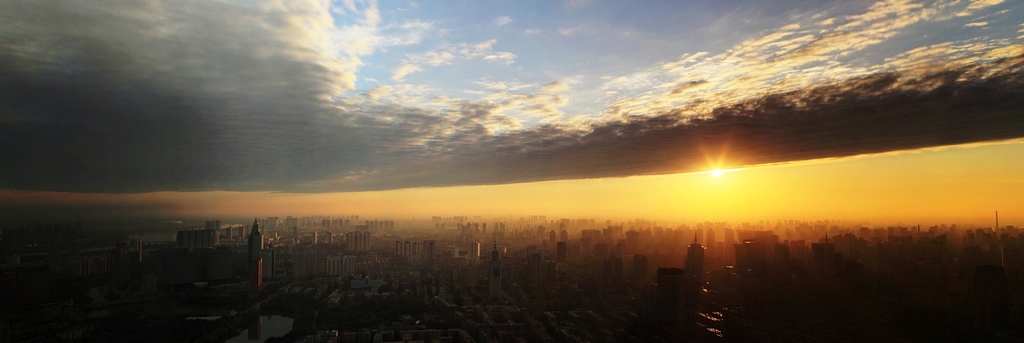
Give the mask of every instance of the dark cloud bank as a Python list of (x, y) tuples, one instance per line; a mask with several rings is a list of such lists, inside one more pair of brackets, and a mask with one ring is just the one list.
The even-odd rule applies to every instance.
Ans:
[[(18, 2), (0, 6), (9, 25), (0, 28), (0, 178), (0, 189), (87, 192), (121, 192), (222, 190), (319, 192), (503, 183), (667, 173), (704, 170), (723, 153), (730, 167), (1024, 137), (1024, 58), (1019, 56), (973, 67), (943, 70), (912, 79), (895, 73), (873, 75), (836, 84), (771, 95), (718, 109), (710, 116), (697, 118), (681, 110), (649, 117), (618, 120), (581, 128), (549, 125), (493, 136), (484, 125), (505, 120), (489, 104), (466, 101), (457, 110), (441, 113), (395, 105), (343, 106), (324, 98), (341, 75), (293, 54), (275, 54), (293, 48), (272, 32), (261, 32), (259, 22), (240, 29), (238, 22), (191, 13), (180, 19), (198, 29), (177, 35), (139, 36), (139, 22), (111, 20), (109, 13), (91, 14), (57, 8), (47, 15), (65, 16), (55, 23), (32, 24), (22, 17), (31, 6)], [(195, 12), (223, 10), (199, 7)], [(210, 32), (227, 35), (221, 38), (207, 36)]]
[[(853, 155), (1024, 137), (1024, 59), (1014, 58), (981, 67), (942, 71), (912, 80), (901, 80), (899, 73), (879, 74), (848, 81), (841, 85), (821, 86), (795, 92), (776, 94), (717, 109), (711, 117), (686, 119), (686, 113), (678, 111), (658, 116), (601, 124), (585, 132), (564, 131), (554, 127), (542, 127), (520, 133), (483, 139), (473, 146), (454, 153), (444, 163), (436, 163), (416, 174), (396, 172), (391, 180), (377, 179), (381, 188), (387, 183), (392, 186), (479, 184), (668, 173), (706, 170), (722, 156), (729, 167)], [(970, 78), (988, 68), (997, 68), (1001, 74), (983, 80)]]

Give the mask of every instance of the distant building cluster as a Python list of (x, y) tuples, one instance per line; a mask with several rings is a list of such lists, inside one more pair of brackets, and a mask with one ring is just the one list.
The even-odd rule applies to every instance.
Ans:
[[(55, 304), (62, 285), (91, 284), (74, 294), (92, 294), (99, 303), (114, 300), (143, 304), (170, 294), (194, 307), (302, 301), (321, 303), (324, 316), (341, 315), (347, 307), (394, 307), (382, 321), (356, 330), (320, 325), (303, 339), (336, 342), (504, 342), (791, 341), (807, 339), (849, 341), (979, 340), (1024, 339), (1024, 282), (1024, 231), (1014, 226), (965, 228), (957, 225), (872, 227), (861, 223), (788, 221), (750, 223), (702, 222), (670, 226), (642, 219), (619, 222), (578, 219), (551, 220), (538, 216), (501, 217), (485, 224), (482, 217), (437, 217), (397, 228), (391, 220), (361, 220), (356, 216), (265, 217), (244, 225), (207, 220), (201, 228), (183, 224), (162, 241), (143, 235), (109, 241), (98, 247), (80, 224), (36, 224), (3, 229), (3, 273), (0, 277), (0, 306), (27, 313), (19, 319), (0, 318), (0, 326), (15, 340), (46, 333), (27, 324), (60, 323), (61, 338), (94, 335), (105, 325), (81, 316), (79, 302)], [(840, 312), (859, 326), (820, 315)], [(429, 309), (400, 311), (430, 303)], [(260, 336), (258, 324), (250, 335)]]

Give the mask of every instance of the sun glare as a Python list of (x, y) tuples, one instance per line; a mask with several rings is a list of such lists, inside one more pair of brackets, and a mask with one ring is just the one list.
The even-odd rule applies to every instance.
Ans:
[(721, 169), (715, 169), (711, 171), (711, 175), (715, 178), (718, 178), (722, 176), (723, 172)]

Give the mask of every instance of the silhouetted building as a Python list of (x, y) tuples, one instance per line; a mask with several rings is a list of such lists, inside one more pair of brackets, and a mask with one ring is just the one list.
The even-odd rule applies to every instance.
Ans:
[(436, 242), (433, 240), (423, 240), (423, 246), (424, 262), (429, 265), (434, 263), (436, 254)]
[(205, 230), (209, 232), (213, 232), (213, 244), (214, 246), (219, 244), (219, 239), (221, 227), (221, 220), (206, 220), (205, 223)]
[(364, 230), (356, 230), (345, 233), (346, 250), (353, 252), (364, 252), (370, 250), (370, 246), (371, 232)]
[(566, 244), (568, 244), (564, 241), (560, 241), (562, 242), (557, 242), (556, 254), (556, 258), (557, 262), (564, 262), (566, 261), (567, 253), (567, 248)]
[(50, 296), (51, 268), (48, 264), (41, 263), (37, 264), (11, 264), (0, 267), (0, 299), (0, 308), (5, 310), (14, 309), (32, 308), (48, 301)]
[(259, 229), (258, 223), (255, 218), (249, 237), (248, 242), (248, 248), (247, 261), (251, 261), (260, 258), (260, 254), (263, 248), (263, 242), (262, 235)]
[(277, 276), (276, 273), (277, 252), (271, 247), (262, 250), (260, 255), (263, 261), (262, 264), (263, 267), (262, 276), (263, 279), (271, 279)]
[(681, 322), (684, 317), (684, 294), (685, 276), (684, 269), (676, 268), (663, 268), (657, 268), (656, 308), (657, 312), (658, 322), (664, 324), (676, 324)]
[(811, 243), (811, 265), (812, 269), (818, 276), (825, 277), (831, 277), (836, 275), (838, 267), (837, 258), (834, 244), (828, 243), (828, 237), (826, 236), (824, 243)]
[(262, 289), (262, 269), (263, 267), (262, 262), (263, 262), (262, 258), (258, 258), (249, 261), (248, 266), (249, 274), (248, 283), (249, 281), (248, 291), (249, 297), (257, 297)]
[(696, 279), (702, 278), (705, 264), (705, 249), (701, 244), (697, 243), (695, 237), (694, 243), (688, 246), (687, 253), (687, 258), (685, 266), (685, 270)]
[(1010, 321), (1010, 310), (1011, 300), (1004, 268), (992, 265), (982, 265), (975, 268), (971, 290), (971, 299), (974, 306), (974, 313), (979, 331), (988, 332), (998, 329), (1005, 329), (1009, 327)]
[(633, 256), (633, 263), (634, 281), (637, 285), (641, 287), (647, 284), (648, 280), (648, 257), (645, 255), (638, 254)]
[(478, 242), (472, 242), (471, 245), (469, 255), (471, 263), (475, 264), (479, 262), (480, 258), (481, 250), (481, 244)]
[(527, 267), (529, 275), (529, 281), (532, 287), (541, 287), (543, 283), (543, 260), (542, 255), (538, 253), (534, 253), (529, 255), (527, 262)]
[(248, 268), (249, 296), (254, 297), (258, 296), (262, 288), (263, 270), (263, 261), (262, 257), (263, 251), (263, 242), (262, 235), (259, 229), (258, 222), (255, 218), (249, 237), (248, 244), (248, 254), (247, 258)]
[(604, 263), (603, 273), (605, 286), (616, 291), (621, 287), (623, 278), (623, 260), (615, 255), (605, 260)]
[(686, 278), (685, 300), (684, 302), (688, 308), (696, 308), (698, 299), (698, 296), (701, 292), (703, 281), (703, 273), (705, 262), (705, 249), (701, 244), (697, 243), (696, 237), (693, 244), (688, 247), (687, 257), (685, 269), (687, 273)]
[(219, 230), (196, 229), (178, 231), (176, 237), (176, 246), (180, 248), (191, 249), (198, 249), (212, 247), (219, 243)]
[(489, 299), (493, 302), (500, 302), (501, 300), (502, 287), (501, 282), (502, 275), (501, 264), (498, 251), (496, 245), (496, 241), (495, 241), (491, 256), (489, 279)]

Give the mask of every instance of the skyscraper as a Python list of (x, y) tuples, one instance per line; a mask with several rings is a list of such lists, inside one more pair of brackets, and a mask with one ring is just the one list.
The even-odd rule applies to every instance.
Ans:
[(424, 262), (431, 265), (434, 261), (436, 252), (436, 242), (433, 240), (423, 240), (423, 246)]
[(260, 255), (262, 259), (262, 267), (263, 265), (262, 278), (265, 279), (271, 279), (276, 277), (276, 259), (277, 255), (272, 245), (266, 249), (262, 250)]
[(682, 321), (684, 314), (683, 310), (684, 306), (684, 270), (679, 268), (657, 268), (657, 275), (656, 302), (657, 315), (659, 323), (666, 324), (676, 324)]
[(543, 256), (539, 253), (535, 253), (529, 255), (527, 262), (529, 277), (529, 281), (533, 287), (540, 287), (543, 283)]
[(686, 264), (685, 268), (686, 274), (685, 279), (684, 304), (690, 308), (695, 308), (698, 300), (697, 297), (701, 292), (704, 265), (705, 261), (704, 257), (705, 253), (703, 246), (697, 242), (697, 236), (694, 241), (688, 248)]
[[(205, 228), (208, 232), (212, 232), (213, 244), (214, 246), (219, 245), (219, 241), (221, 225), (221, 220), (206, 220), (205, 223)], [(230, 237), (230, 232), (228, 234)]]
[(254, 297), (258, 296), (261, 290), (262, 286), (262, 258), (257, 257), (256, 259), (250, 260), (248, 262), (249, 275), (248, 279), (249, 283), (249, 290), (248, 288), (249, 297)]
[(567, 249), (566, 242), (562, 241), (563, 242), (557, 242), (556, 249), (556, 261), (559, 262), (564, 262), (566, 261), (567, 253)]
[(255, 218), (249, 237), (248, 244), (248, 250), (247, 261), (251, 261), (260, 258), (260, 253), (263, 248), (263, 242), (261, 233), (259, 230), (258, 222)]
[(489, 297), (492, 302), (500, 302), (501, 300), (502, 287), (501, 282), (501, 263), (499, 259), (499, 254), (496, 246), (496, 242), (495, 240), (492, 252), (492, 259), (490, 265), (490, 278)]
[(704, 247), (698, 243), (696, 237), (693, 244), (689, 245), (687, 253), (687, 258), (685, 268), (689, 273), (692, 276), (698, 279), (703, 276), (703, 272), (705, 260)]
[(648, 259), (646, 255), (638, 254), (633, 256), (633, 262), (634, 282), (639, 286), (645, 285), (648, 281)]
[(471, 263), (475, 264), (480, 261), (481, 245), (479, 242), (473, 242), (471, 245), (470, 252), (469, 252)]
[(259, 220), (255, 219), (249, 236), (247, 260), (248, 266), (249, 296), (254, 297), (258, 296), (262, 287), (263, 263), (262, 255), (263, 245), (262, 236), (259, 230), (258, 221)]
[(604, 261), (604, 265), (603, 274), (605, 287), (612, 289), (618, 289), (621, 287), (623, 276), (623, 260), (616, 256), (612, 256)]
[(836, 259), (835, 244), (829, 243), (827, 233), (823, 243), (811, 243), (812, 263), (812, 270), (820, 276), (827, 277), (835, 276), (837, 269), (837, 261)]

